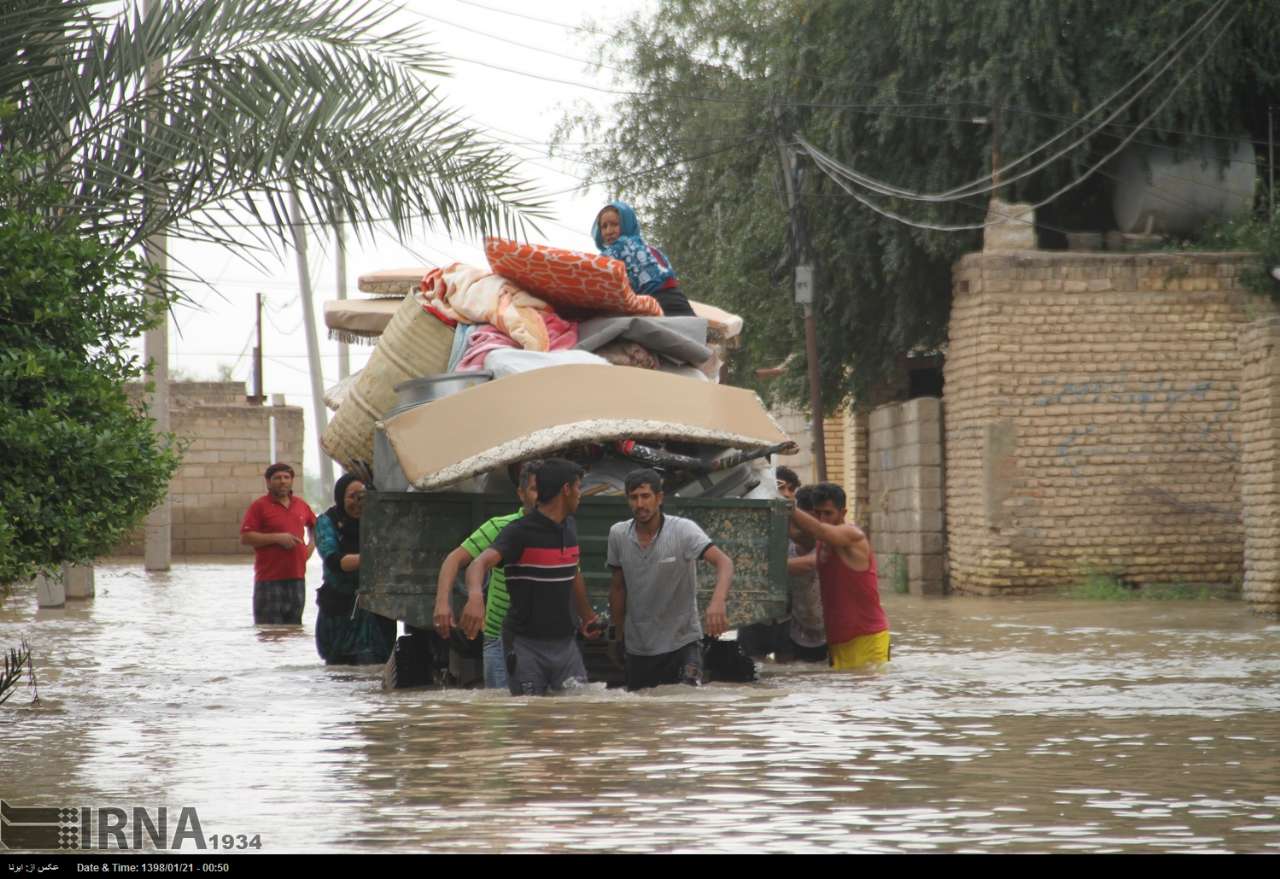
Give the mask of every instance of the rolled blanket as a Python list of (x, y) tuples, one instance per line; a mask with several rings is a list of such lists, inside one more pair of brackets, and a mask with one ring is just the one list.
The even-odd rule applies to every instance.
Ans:
[(547, 303), (533, 296), (506, 279), (476, 267), (456, 263), (448, 267), (429, 271), (420, 284), (421, 298), (424, 308), (454, 321), (471, 324), (491, 324), (509, 336), (524, 350), (550, 351), (550, 339), (543, 315), (551, 310)]

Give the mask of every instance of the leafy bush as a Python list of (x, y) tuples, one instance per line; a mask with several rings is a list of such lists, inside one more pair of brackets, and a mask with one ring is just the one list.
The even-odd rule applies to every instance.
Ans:
[(171, 437), (159, 438), (153, 433), (153, 421), (128, 401), (123, 385), (144, 373), (126, 342), (157, 322), (164, 309), (144, 299), (145, 268), (133, 254), (115, 252), (103, 242), (76, 232), (76, 217), (64, 209), (67, 193), (35, 176), (33, 157), (0, 152), (0, 331), (0, 480), (0, 584), (23, 579), (66, 562), (88, 562), (120, 542), (162, 498), (179, 459)]
[(1245, 287), (1255, 293), (1280, 301), (1280, 282), (1269, 273), (1272, 267), (1280, 266), (1280, 210), (1269, 220), (1262, 216), (1234, 218), (1208, 225), (1194, 242), (1183, 243), (1196, 249), (1219, 251), (1246, 251), (1257, 254), (1259, 258), (1247, 266), (1241, 274), (1241, 280)]
[(1102, 601), (1161, 600), (1205, 600), (1230, 594), (1227, 590), (1216, 590), (1206, 584), (1193, 584), (1182, 582), (1138, 584), (1115, 575), (1097, 571), (1088, 571), (1079, 582), (1065, 591), (1066, 597), (1083, 600)]

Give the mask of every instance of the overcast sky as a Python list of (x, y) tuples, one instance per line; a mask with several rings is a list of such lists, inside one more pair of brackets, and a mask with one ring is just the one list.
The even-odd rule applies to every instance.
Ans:
[[(578, 28), (588, 26), (607, 32), (648, 5), (640, 0), (604, 4), (574, 0), (534, 3), (517, 0), (406, 0), (403, 20), (426, 28), (432, 47), (452, 57), (451, 76), (436, 81), (451, 105), (467, 115), (474, 126), (497, 140), (520, 143), (509, 149), (522, 160), (522, 173), (547, 193), (555, 193), (553, 221), (542, 223), (544, 235), (532, 239), (574, 249), (595, 251), (588, 232), (594, 213), (614, 193), (596, 185), (586, 196), (570, 192), (587, 174), (571, 161), (548, 158), (546, 144), (556, 123), (574, 102), (587, 101), (607, 114), (612, 96), (581, 86), (585, 83), (608, 85), (579, 60), (591, 57), (595, 36)], [(183, 378), (214, 379), (225, 364), (237, 380), (251, 381), (255, 292), (265, 293), (264, 337), (266, 393), (285, 393), (287, 404), (303, 406), (307, 414), (305, 469), (317, 473), (317, 447), (307, 370), (307, 351), (296, 265), (293, 255), (263, 271), (218, 247), (174, 244), (177, 257), (197, 270), (210, 286), (188, 286), (191, 304), (176, 307), (170, 333), (170, 369)], [(455, 261), (485, 264), (479, 241), (432, 234), (402, 246), (386, 233), (373, 246), (349, 247), (346, 282), (351, 296), (356, 297), (356, 277), (370, 271), (416, 265), (443, 265)], [(337, 278), (331, 237), (310, 236), (310, 263), (326, 388), (338, 381), (338, 345), (328, 339), (322, 315), (323, 301), (336, 298)], [(373, 349), (366, 346), (350, 346), (352, 371), (361, 367)]]

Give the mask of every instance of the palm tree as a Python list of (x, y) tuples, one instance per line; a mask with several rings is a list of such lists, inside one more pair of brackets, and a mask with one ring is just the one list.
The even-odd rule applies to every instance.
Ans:
[(44, 172), (68, 186), (83, 233), (104, 236), (122, 248), (134, 248), (154, 233), (225, 244), (238, 249), (287, 241), (289, 188), (297, 187), (309, 222), (349, 224), (358, 231), (388, 220), (402, 236), (427, 224), (468, 233), (517, 230), (545, 209), (516, 174), (514, 159), (469, 129), (426, 80), (444, 73), (444, 56), (425, 47), (419, 30), (390, 27), (395, 7), (378, 0), (202, 0), (157, 2), (148, 10), (103, 0), (3, 0), (0, 4), (0, 103), (17, 109), (0, 117), (0, 149), (21, 149), (44, 157)]
[[(545, 210), (516, 172), (514, 159), (479, 136), (445, 105), (426, 78), (444, 73), (444, 56), (425, 47), (419, 31), (391, 26), (396, 7), (381, 0), (147, 0), (113, 0), (0, 0), (0, 148), (41, 156), (43, 174), (66, 187), (72, 202), (65, 207), (81, 232), (129, 252), (144, 244), (149, 259), (164, 271), (164, 236), (222, 243), (247, 255), (256, 247), (290, 246), (290, 201), (296, 196), (304, 221), (351, 226), (357, 234), (389, 221), (403, 238), (425, 225), (463, 233), (517, 232)], [(163, 329), (147, 336), (147, 354), (155, 365), (156, 390), (150, 401), (157, 431), (168, 431), (167, 346)], [(147, 539), (147, 568), (169, 568), (168, 509), (163, 503), (151, 517), (158, 530)], [(168, 298), (153, 287), (155, 300)]]

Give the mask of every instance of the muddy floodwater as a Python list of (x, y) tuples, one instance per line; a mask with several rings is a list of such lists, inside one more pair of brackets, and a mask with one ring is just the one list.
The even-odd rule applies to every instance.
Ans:
[(179, 564), (166, 574), (145, 574), (139, 562), (99, 566), (96, 599), (38, 612), (33, 590), (19, 589), (0, 608), (0, 648), (26, 638), (34, 648), (40, 703), (23, 687), (0, 711), (0, 795), (13, 806), (195, 809), (204, 835), (257, 835), (265, 852), (1280, 852), (1280, 626), (1231, 601), (1143, 602), (884, 598), (894, 634), (892, 669), (876, 676), (835, 673), (820, 667), (764, 664), (759, 684), (660, 689), (637, 695), (591, 687), (570, 696), (529, 700), (476, 691), (381, 690), (378, 669), (324, 667), (313, 643), (318, 563), (313, 558), (302, 629), (251, 624), (251, 568), (244, 564)]

